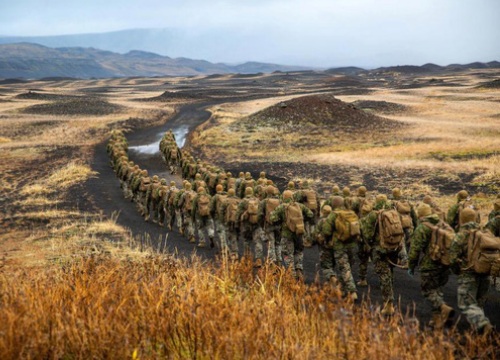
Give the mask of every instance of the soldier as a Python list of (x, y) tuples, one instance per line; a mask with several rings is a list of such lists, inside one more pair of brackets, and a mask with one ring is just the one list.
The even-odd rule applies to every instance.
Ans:
[(349, 210), (352, 210), (353, 204), (353, 197), (351, 196), (351, 192), (349, 187), (345, 186), (342, 190), (342, 196), (344, 199), (345, 208)]
[(425, 195), (422, 201), (423, 201), (423, 203), (427, 204), (431, 207), (432, 213), (438, 215), (438, 216), (441, 220), (446, 221), (446, 215), (444, 211), (435, 203), (430, 195)]
[(174, 204), (177, 194), (179, 190), (176, 186), (175, 181), (171, 181), (169, 189), (166, 195), (165, 203), (166, 223), (168, 230), (172, 231), (176, 217), (176, 209)]
[(142, 170), (140, 178), (137, 178), (134, 187), (135, 192), (136, 190), (136, 202), (140, 212), (141, 216), (147, 221), (149, 216), (149, 212), (146, 206), (146, 194), (150, 184), (151, 184), (151, 179), (148, 175), (148, 170)]
[(334, 259), (339, 271), (340, 278), (340, 282), (344, 296), (349, 297), (353, 302), (358, 299), (356, 287), (352, 273), (351, 267), (354, 262), (354, 255), (357, 248), (358, 239), (361, 233), (358, 216), (351, 210), (347, 210), (345, 206), (345, 199), (337, 196), (332, 198), (332, 212), (323, 223), (321, 231), (325, 239), (325, 247), (330, 249), (329, 254), (333, 251)]
[(497, 197), (494, 203), (494, 208), (490, 213), (488, 216), (488, 222), (485, 227), (492, 232), (495, 236), (500, 237), (500, 197)]
[(264, 226), (263, 228), (264, 234), (268, 243), (268, 260), (279, 266), (282, 264), (282, 257), (280, 241), (280, 229), (278, 225), (272, 223), (270, 219), (272, 211), (273, 211), (279, 206), (281, 202), (278, 195), (279, 193), (278, 189), (271, 185), (267, 185), (266, 190), (266, 198), (261, 201), (260, 209), (262, 209), (264, 221)]
[(155, 211), (153, 214), (153, 221), (157, 220), (160, 226), (164, 226), (164, 222), (166, 214), (165, 210), (166, 208), (166, 203), (165, 203), (167, 195), (169, 191), (169, 186), (168, 188), (166, 179), (162, 178), (160, 181), (160, 187), (156, 190), (157, 194), (153, 198), (157, 197), (155, 201), (156, 203)]
[(245, 197), (247, 195), (245, 194), (246, 188), (251, 188), (252, 190), (252, 194), (254, 194), (253, 191), (256, 185), (256, 182), (252, 177), (250, 172), (247, 172), (246, 171), (244, 180), (240, 183), (239, 193), (241, 198)]
[[(295, 200), (303, 204), (307, 207), (313, 212), (314, 216), (314, 220), (319, 216), (320, 202), (319, 194), (314, 190), (310, 188), (308, 181), (304, 181), (300, 183), (300, 188), (295, 194)], [(314, 245), (312, 234), (315, 229), (315, 221), (314, 222), (305, 222), (304, 246), (309, 248)]]
[(224, 214), (224, 220), (227, 238), (228, 245), (231, 259), (236, 260), (238, 257), (238, 241), (239, 223), (237, 215), (239, 204), (242, 200), (236, 196), (235, 188), (230, 188), (228, 191), (228, 195), (223, 204), (222, 211)]
[(379, 277), (384, 306), (380, 313), (385, 316), (391, 316), (395, 313), (394, 306), (394, 294), (393, 283), (394, 281), (393, 270), (398, 261), (399, 253), (405, 249), (403, 244), (404, 240), (404, 234), (398, 213), (388, 201), (385, 195), (379, 194), (376, 198), (375, 204), (373, 210), (367, 215), (361, 219), (362, 231), (364, 237), (371, 249), (371, 253), (374, 264), (375, 270)]
[[(435, 251), (431, 243), (433, 236), (437, 236), (437, 229), (447, 229), (452, 235), (454, 230), (441, 220), (437, 214), (433, 214), (430, 206), (423, 203), (417, 209), (419, 224), (412, 235), (411, 246), (409, 256), (409, 264), (408, 275), (413, 276), (415, 268), (418, 266), (421, 274), (421, 290), (423, 295), (430, 304), (432, 309), (432, 317), (430, 325), (436, 329), (440, 329), (449, 321), (453, 318), (454, 314), (453, 308), (447, 305), (444, 300), (443, 287), (447, 284), (449, 276), (449, 266), (443, 264), (442, 261), (433, 259), (432, 251)], [(419, 258), (422, 253), (422, 259)]]
[(135, 196), (133, 188), (133, 184), (134, 184), (136, 178), (140, 176), (141, 170), (138, 165), (134, 165), (134, 166), (131, 171), (128, 172), (126, 180), (127, 184), (127, 189), (125, 198), (131, 201), (134, 201), (134, 196)]
[(236, 185), (235, 187), (236, 182), (236, 178), (233, 177), (231, 172), (227, 172), (226, 175), (226, 181), (225, 188), (228, 192), (231, 188), (236, 190)]
[[(364, 287), (368, 286), (367, 279), (366, 281), (367, 276), (368, 266), (369, 261), (371, 252), (371, 248), (368, 243), (362, 231), (361, 236), (358, 243), (358, 251), (359, 267), (358, 274), (359, 278), (356, 285), (360, 287)], [(366, 197), (367, 191), (366, 186), (360, 186), (357, 191), (357, 196), (353, 200), (352, 205), (352, 209), (358, 216), (360, 220), (371, 212), (373, 205), (370, 200)]]
[(236, 215), (240, 222), (239, 226), (244, 242), (244, 250), (245, 256), (250, 256), (252, 242), (254, 245), (255, 268), (262, 266), (264, 257), (263, 252), (261, 221), (261, 216), (259, 216), (259, 206), (260, 202), (254, 195), (252, 186), (245, 189), (245, 197), (238, 206), (238, 211)]
[[(151, 213), (155, 214), (157, 205), (157, 191), (160, 185), (160, 180), (158, 175), (154, 175), (151, 182), (147, 188), (145, 197), (144, 206), (146, 210), (145, 217), (145, 222), (149, 221)], [(153, 222), (158, 222), (153, 217)]]
[(332, 188), (332, 190), (331, 194), (327, 200), (322, 204), (322, 206), (326, 206), (327, 205), (331, 207), (332, 204), (331, 203), (334, 196), (342, 196), (340, 189), (338, 185), (334, 185)]
[(192, 189), (191, 183), (186, 182), (184, 186), (184, 190), (177, 195), (178, 199), (177, 204), (181, 216), (179, 216), (182, 220), (182, 224), (180, 227), (182, 235), (187, 235), (188, 239), (191, 244), (196, 242), (192, 215), (193, 201), (196, 194)]
[[(465, 208), (471, 208), (475, 210), (474, 204), (472, 203), (468, 193), (466, 190), (462, 190), (457, 193), (457, 203), (452, 206), (449, 210), (447, 214), (447, 221), (457, 232), (461, 225), (460, 222), (460, 215), (461, 211)], [(480, 223), (479, 213), (477, 213), (478, 218), (476, 222)]]
[(271, 222), (281, 224), (281, 241), (284, 265), (290, 270), (292, 275), (298, 279), (303, 281), (303, 243), (302, 236), (305, 230), (304, 220), (311, 220), (315, 217), (312, 211), (302, 204), (295, 202), (293, 198), (293, 192), (286, 189), (283, 193), (283, 204), (279, 205), (271, 214), (270, 218)]
[(338, 285), (338, 281), (335, 264), (335, 260), (331, 237), (327, 239), (322, 232), (323, 226), (331, 212), (332, 208), (328, 205), (321, 207), (320, 218), (316, 227), (313, 233), (313, 236), (316, 240), (319, 246), (319, 251), (320, 267), (323, 278), (335, 287)]
[(216, 186), (216, 194), (212, 197), (211, 201), (211, 205), (212, 215), (214, 219), (215, 230), (217, 234), (217, 247), (219, 251), (223, 254), (228, 255), (229, 251), (227, 243), (226, 230), (224, 219), (224, 203), (228, 195), (224, 192), (222, 183)]
[(400, 189), (396, 187), (392, 191), (392, 203), (400, 215), (401, 217), (401, 221), (405, 234), (405, 244), (407, 251), (410, 247), (410, 242), (414, 227), (417, 223), (417, 215), (413, 206), (413, 205), (402, 197), (402, 193)]
[(207, 241), (206, 242), (205, 229), (207, 233), (209, 238), (211, 248), (215, 247), (214, 240), (214, 224), (213, 220), (211, 216), (212, 211), (211, 208), (211, 197), (206, 191), (204, 187), (199, 187), (197, 191), (197, 195), (194, 197), (192, 209), (191, 216), (195, 221), (196, 227), (198, 231), (199, 242), (198, 243), (198, 247), (202, 248), (206, 247)]
[(241, 185), (245, 178), (245, 173), (243, 172), (239, 172), (238, 178), (235, 181), (234, 185), (235, 191), (237, 196), (240, 196), (241, 199), (240, 193), (240, 189)]
[(471, 243), (470, 238), (479, 228), (479, 224), (476, 222), (477, 216), (476, 212), (470, 208), (465, 208), (460, 214), (460, 228), (450, 249), (450, 261), (453, 271), (458, 274), (458, 287), (457, 291), (458, 297), (458, 306), (469, 322), (474, 329), (484, 334), (489, 334), (493, 329), (489, 320), (485, 315), (482, 307), (490, 285), (489, 275), (477, 274), (469, 262), (469, 255)]

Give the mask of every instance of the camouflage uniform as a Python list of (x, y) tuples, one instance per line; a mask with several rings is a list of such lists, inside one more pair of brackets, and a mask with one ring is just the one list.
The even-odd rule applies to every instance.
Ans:
[[(364, 287), (368, 286), (366, 278), (367, 277), (369, 258), (370, 260), (371, 249), (366, 240), (362, 230), (362, 233), (358, 243), (358, 253), (357, 253), (359, 261), (358, 275), (359, 279), (356, 285)], [(368, 214), (367, 209), (363, 210), (364, 205), (369, 203), (370, 201), (366, 196), (366, 187), (360, 186), (357, 191), (357, 196), (352, 199), (351, 208), (358, 216), (361, 219)]]
[[(283, 194), (283, 203), (273, 211), (270, 218), (271, 222), (281, 224), (281, 241), (284, 265), (291, 271), (292, 275), (302, 279), (303, 276), (303, 243), (302, 236), (296, 234), (289, 229), (286, 223), (286, 209), (293, 201), (293, 193), (287, 189)], [(303, 215), (304, 221), (312, 220), (314, 216), (313, 212), (302, 204), (299, 203)]]
[(330, 197), (323, 202), (322, 207), (326, 206), (327, 205), (331, 207), (332, 205), (332, 200), (334, 196), (342, 196), (342, 194), (340, 191), (340, 190), (339, 186), (335, 185), (334, 185), (332, 189), (332, 191)]
[[(403, 225), (403, 229), (405, 233), (405, 244), (407, 251), (410, 247), (411, 237), (418, 220), (414, 207), (411, 203), (407, 201), (402, 198), (401, 190), (398, 188), (394, 188), (392, 192), (392, 202), (397, 211), (400, 213), (401, 219)], [(409, 208), (409, 212), (402, 210), (405, 209)]]
[(234, 215), (235, 221), (231, 220), (229, 214), (229, 203), (232, 202), (238, 206), (241, 199), (237, 197), (234, 188), (230, 188), (228, 191), (228, 195), (223, 203), (221, 212), (222, 211), (224, 215), (224, 221), (226, 232), (228, 245), (231, 257), (235, 260), (238, 256), (238, 242), (239, 222), (236, 216), (237, 210), (236, 210)]
[(491, 231), (495, 236), (500, 237), (500, 199), (496, 199), (495, 203), (494, 204), (494, 208), (490, 213), (488, 216), (488, 222), (485, 227), (487, 229)]
[[(207, 194), (205, 188), (201, 187), (197, 190), (197, 194), (193, 201), (191, 216), (195, 221), (196, 226), (198, 233), (199, 240), (198, 247), (206, 247), (207, 241), (206, 242), (205, 229), (208, 235), (211, 247), (214, 247), (214, 223), (211, 214), (212, 210), (210, 209), (211, 201), (211, 196)], [(204, 198), (208, 198), (208, 215), (204, 215), (200, 214), (200, 200)]]
[(385, 305), (382, 314), (391, 316), (394, 312), (394, 291), (393, 286), (394, 278), (393, 273), (395, 264), (398, 262), (399, 252), (405, 250), (403, 245), (400, 250), (388, 250), (382, 247), (380, 243), (380, 237), (379, 230), (377, 225), (378, 221), (378, 215), (381, 210), (388, 210), (393, 209), (392, 204), (389, 203), (385, 195), (378, 195), (373, 210), (366, 216), (361, 219), (362, 232), (364, 237), (371, 249), (371, 253), (374, 264), (375, 271), (379, 277), (383, 300)]
[(267, 196), (261, 202), (260, 208), (262, 212), (262, 216), (264, 220), (264, 226), (263, 228), (264, 234), (268, 243), (268, 259), (278, 265), (282, 265), (282, 254), (280, 240), (280, 230), (279, 225), (271, 223), (270, 219), (271, 213), (275, 208), (272, 207), (271, 203), (276, 203), (279, 205), (281, 202), (278, 195), (278, 189), (270, 185), (269, 184), (266, 188), (266, 192)]
[[(303, 204), (307, 207), (313, 212), (315, 221), (319, 215), (320, 203), (320, 198), (318, 193), (312, 189), (310, 189), (309, 183), (306, 181), (302, 182), (299, 190), (295, 194), (295, 200)], [(314, 244), (312, 234), (315, 230), (315, 222), (305, 222), (304, 247), (312, 247)], [(309, 198), (313, 199), (315, 201), (308, 201)]]
[(189, 242), (193, 243), (196, 241), (195, 236), (195, 231), (193, 223), (192, 211), (193, 205), (193, 200), (197, 193), (190, 189), (192, 188), (191, 184), (188, 181), (185, 185), (185, 190), (181, 193), (179, 193), (178, 197), (177, 207), (179, 208), (182, 215), (182, 229), (181, 233), (187, 235)]
[[(440, 261), (436, 261), (432, 260), (429, 254), (429, 246), (432, 236), (432, 229), (424, 224), (429, 223), (436, 226), (441, 221), (438, 215), (432, 213), (430, 206), (423, 204), (418, 208), (420, 223), (416, 228), (412, 236), (409, 257), (409, 270), (408, 272), (411, 276), (418, 264), (421, 274), (421, 290), (423, 295), (430, 304), (433, 315), (431, 325), (437, 328), (441, 328), (453, 315), (453, 310), (444, 302), (444, 295), (442, 290), (448, 281), (450, 271), (448, 266), (443, 265)], [(421, 253), (422, 258), (419, 263)]]
[(176, 196), (179, 191), (174, 181), (171, 181), (170, 186), (168, 190), (164, 196), (164, 207), (166, 218), (166, 225), (169, 230), (172, 231), (176, 217), (176, 215), (174, 203)]
[(258, 208), (257, 210), (256, 223), (250, 222), (248, 212), (250, 202), (256, 202), (260, 204), (259, 200), (253, 195), (253, 190), (251, 187), (247, 187), (245, 191), (245, 198), (240, 203), (238, 207), (237, 217), (240, 221), (239, 227), (241, 235), (242, 235), (244, 244), (244, 252), (247, 257), (251, 252), (251, 244), (254, 243), (254, 256), (257, 266), (263, 263), (264, 258), (262, 236), (262, 218), (258, 213)]
[(165, 203), (169, 188), (167, 185), (166, 179), (162, 178), (160, 182), (160, 186), (157, 190), (156, 198), (155, 203), (156, 201), (156, 206), (155, 211), (152, 218), (157, 220), (160, 226), (164, 225), (166, 214), (166, 203)]
[(145, 221), (149, 221), (151, 212), (153, 215), (153, 222), (158, 222), (154, 218), (154, 214), (156, 213), (157, 203), (157, 197), (155, 200), (155, 193), (158, 188), (159, 188), (160, 184), (160, 180), (158, 176), (154, 175), (152, 179), (152, 181), (147, 188), (145, 198), (145, 206), (146, 210)]
[[(471, 231), (479, 229), (479, 225), (473, 220), (471, 221), (464, 221), (458, 232), (450, 249), (450, 260), (452, 268), (458, 275), (458, 287), (457, 291), (458, 297), (458, 306), (474, 329), (483, 332), (491, 331), (491, 325), (489, 319), (484, 315), (483, 305), (490, 286), (489, 276), (475, 273), (472, 269), (466, 270), (468, 263), (468, 238)], [(472, 219), (477, 215), (470, 209), (466, 209), (473, 212)]]
[(325, 239), (325, 247), (332, 250), (336, 265), (338, 268), (340, 277), (339, 278), (344, 296), (351, 294), (352, 298), (357, 299), (356, 291), (357, 291), (351, 269), (354, 262), (354, 257), (357, 247), (357, 236), (349, 238), (345, 241), (341, 241), (336, 230), (335, 223), (338, 216), (340, 216), (338, 211), (345, 211), (344, 200), (342, 197), (337, 197), (331, 200), (333, 206), (332, 211), (323, 224), (321, 231)]
[(224, 203), (228, 195), (223, 191), (222, 183), (216, 186), (216, 194), (212, 198), (211, 203), (212, 215), (214, 219), (215, 229), (217, 236), (217, 241), (216, 245), (218, 249), (221, 253), (228, 253), (229, 251), (227, 241), (226, 226), (224, 220)]
[[(457, 203), (452, 206), (449, 210), (447, 214), (447, 221), (449, 225), (457, 231), (461, 225), (459, 220), (460, 214), (463, 209), (468, 207), (474, 209), (476, 208), (471, 204), (469, 195), (467, 191), (462, 190), (457, 193)], [(477, 213), (477, 222), (480, 223), (479, 213)]]
[(321, 216), (314, 231), (312, 235), (316, 240), (319, 246), (319, 251), (320, 267), (323, 278), (325, 279), (334, 285), (338, 284), (335, 262), (334, 251), (332, 245), (331, 238), (326, 239), (324, 234), (323, 236), (322, 230), (325, 223), (332, 210), (330, 206), (327, 205), (322, 207), (321, 212), (320, 211)]

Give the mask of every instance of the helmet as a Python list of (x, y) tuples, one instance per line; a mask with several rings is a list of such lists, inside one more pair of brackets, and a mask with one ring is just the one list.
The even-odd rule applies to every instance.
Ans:
[(340, 196), (333, 196), (331, 203), (331, 207), (334, 209), (336, 209), (344, 206), (344, 199)]
[(334, 194), (338, 194), (340, 191), (340, 189), (338, 185), (334, 185), (332, 188), (332, 193)]
[(152, 179), (154, 182), (157, 182), (159, 179), (158, 175), (154, 175)]
[(293, 196), (293, 192), (289, 190), (285, 190), (283, 193), (283, 199), (291, 199)]
[(253, 190), (254, 189), (250, 187), (246, 187), (245, 192), (245, 196), (252, 196), (254, 194)]
[(220, 184), (219, 183), (216, 187), (216, 192), (222, 192), (223, 190), (223, 186)]
[(332, 209), (329, 205), (325, 205), (321, 210), (322, 215), (326, 216), (330, 214), (332, 210)]
[(463, 224), (476, 221), (476, 212), (471, 208), (464, 208), (460, 213), (460, 223)]
[(465, 200), (469, 195), (467, 191), (466, 190), (462, 190), (458, 192), (457, 195), (458, 200)]
[(176, 185), (175, 181), (171, 181), (170, 184), (170, 186), (176, 186)]
[(430, 206), (424, 202), (417, 207), (417, 216), (420, 218), (428, 216), (432, 214), (432, 210)]
[(365, 196), (367, 191), (366, 187), (364, 186), (360, 186), (357, 191), (358, 196)]
[(288, 189), (295, 189), (295, 183), (293, 181), (289, 181), (288, 185)]
[(233, 177), (233, 174), (231, 174), (231, 171), (228, 171), (226, 174), (227, 177)]
[(266, 177), (266, 173), (263, 171), (261, 172), (260, 173), (260, 178), (265, 178)]
[(348, 196), (350, 196), (350, 191), (349, 187), (345, 186), (347, 187), (344, 187), (342, 191), (343, 195), (347, 197)]
[(235, 196), (235, 190), (236, 189), (232, 188), (228, 190), (228, 195), (231, 196)]
[(190, 182), (186, 182), (184, 186), (187, 191), (188, 189), (188, 191), (192, 189), (192, 184)]
[(167, 183), (166, 179), (162, 178), (160, 182), (162, 186), (163, 185), (166, 185)]
[(423, 203), (430, 205), (432, 204), (432, 197), (429, 195), (425, 195), (422, 201), (423, 201)]
[(397, 188), (397, 187), (392, 190), (392, 195), (394, 199), (400, 199), (402, 195), (400, 188)]
[(275, 191), (275, 187), (271, 185), (269, 185), (266, 187), (266, 191), (267, 195), (271, 196), (274, 195)]
[(200, 194), (205, 194), (206, 192), (205, 188), (201, 186), (199, 188), (198, 186), (197, 193)]
[(142, 175), (144, 176), (148, 176), (148, 171), (146, 170), (142, 170)]
[(202, 178), (200, 173), (196, 173), (195, 175), (195, 179), (197, 180), (201, 180), (201, 178)]
[(246, 172), (245, 174), (245, 178), (247, 179), (251, 179), (252, 177), (252, 176), (250, 172)]
[(387, 202), (387, 196), (383, 194), (380, 194), (376, 196), (375, 202), (378, 204), (378, 203)]

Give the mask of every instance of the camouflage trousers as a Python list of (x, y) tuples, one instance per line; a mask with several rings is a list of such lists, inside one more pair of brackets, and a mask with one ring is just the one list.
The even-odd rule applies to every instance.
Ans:
[(195, 231), (193, 218), (189, 214), (183, 213), (183, 220), (182, 227), (184, 230), (184, 235), (187, 236), (190, 241), (195, 238)]
[(375, 271), (379, 277), (381, 290), (384, 303), (390, 302), (394, 302), (394, 277), (393, 273), (394, 267), (390, 262), (396, 264), (398, 260), (399, 251), (386, 251), (376, 246), (372, 253)]
[(320, 245), (319, 251), (320, 265), (321, 273), (325, 281), (329, 281), (332, 276), (337, 277), (335, 260), (335, 256), (333, 248), (324, 246), (325, 245)]
[(254, 260), (260, 259), (262, 262), (264, 259), (263, 245), (262, 236), (262, 229), (260, 225), (256, 224), (252, 224), (245, 222), (240, 225), (240, 231), (243, 238), (244, 254), (250, 254), (251, 252), (252, 242), (254, 247)]
[(268, 259), (273, 262), (277, 264), (281, 264), (283, 260), (282, 257), (282, 251), (280, 241), (280, 225), (270, 225), (266, 223), (263, 231), (268, 243)]
[(339, 279), (343, 293), (346, 295), (353, 292), (356, 292), (356, 287), (352, 273), (352, 266), (354, 263), (354, 258), (357, 246), (355, 242), (345, 244), (336, 244), (334, 248), (334, 253), (335, 263), (337, 267), (338, 271)]
[(301, 246), (302, 239), (299, 239), (297, 235), (293, 235), (289, 237), (291, 238), (281, 236), (281, 242), (284, 266), (291, 271), (292, 275), (296, 276), (298, 270), (303, 272), (303, 246)]
[(405, 248), (406, 254), (409, 251), (411, 243), (411, 237), (413, 233), (413, 228), (403, 228), (404, 232), (405, 236), (404, 235)]
[(368, 265), (371, 254), (371, 249), (369, 249), (369, 246), (362, 241), (358, 241), (358, 255), (359, 263), (358, 274), (359, 280), (366, 280), (368, 269)]
[(226, 253), (229, 252), (226, 233), (226, 227), (224, 223), (220, 220), (219, 219), (215, 219), (214, 223), (215, 227), (215, 231), (217, 235), (216, 242), (216, 246), (218, 250), (222, 253)]
[(474, 329), (478, 330), (483, 328), (486, 325), (490, 324), (489, 319), (485, 316), (483, 308), (484, 301), (489, 289), (490, 284), (489, 275), (481, 275), (469, 272), (464, 272), (458, 276), (458, 287), (457, 291), (458, 297), (458, 307), (466, 317), (468, 321)]
[(313, 233), (315, 232), (316, 226), (315, 224), (311, 224), (311, 223), (307, 221), (305, 222), (304, 223), (305, 232), (304, 237), (304, 244), (308, 247), (312, 247), (310, 246), (314, 245), (314, 240), (312, 236)]
[(184, 235), (183, 225), (184, 223), (183, 218), (183, 214), (181, 210), (179, 209), (175, 209), (174, 211), (175, 215), (176, 225), (180, 232), (181, 230)]
[(238, 248), (238, 231), (232, 223), (226, 223), (226, 237), (231, 257), (232, 256), (238, 256), (239, 251)]
[(126, 181), (121, 180), (121, 187), (123, 191), (124, 197), (127, 199), (131, 199), (133, 195), (128, 182)]
[(426, 271), (421, 271), (421, 291), (423, 295), (430, 304), (432, 309), (432, 313), (439, 313), (441, 305), (445, 304), (443, 290), (442, 292), (443, 287), (447, 284), (450, 272), (448, 268), (444, 267), (436, 270)]
[(165, 205), (163, 200), (160, 200), (155, 210), (155, 212), (153, 216), (157, 219), (160, 225), (163, 225), (165, 221), (166, 216), (166, 212)]
[(206, 244), (207, 242), (207, 234), (210, 239), (214, 239), (214, 222), (211, 216), (202, 216), (196, 215), (195, 220), (196, 228), (198, 233), (199, 243), (202, 244)]
[(139, 191), (136, 196), (136, 203), (141, 216), (145, 217), (149, 215), (148, 212), (148, 210), (146, 204), (146, 196), (144, 192)]

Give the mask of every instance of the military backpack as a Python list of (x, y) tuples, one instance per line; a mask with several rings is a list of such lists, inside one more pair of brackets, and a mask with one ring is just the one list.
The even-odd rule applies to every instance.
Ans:
[(406, 201), (397, 201), (396, 206), (396, 208), (398, 212), (401, 216), (401, 221), (403, 228), (404, 229), (413, 228), (413, 221), (411, 215), (411, 205)]
[(317, 195), (315, 191), (310, 189), (303, 190), (303, 191), (306, 197), (306, 201), (305, 205), (311, 210), (314, 212), (316, 212), (318, 207), (317, 202)]
[(304, 234), (305, 230), (304, 220), (303, 216), (302, 209), (298, 203), (294, 202), (285, 205), (285, 209), (286, 225), (292, 233), (299, 235)]
[(474, 230), (469, 232), (468, 243), (468, 255), (467, 253), (468, 265), (466, 270), (472, 269), (475, 273), (485, 275), (490, 275), (494, 278), (500, 276), (500, 238), (495, 236), (490, 231)]
[(380, 246), (387, 250), (393, 251), (397, 250), (401, 247), (404, 237), (404, 232), (399, 214), (396, 209), (390, 209), (386, 210), (380, 210), (378, 214), (378, 224), (380, 240)]
[(202, 216), (209, 216), (210, 214), (210, 198), (209, 196), (205, 194), (201, 194), (198, 198), (197, 205), (197, 210), (199, 215)]
[(440, 220), (435, 226), (429, 222), (422, 222), (422, 224), (431, 230), (431, 238), (429, 242), (428, 249), (428, 254), (430, 258), (434, 261), (438, 261), (442, 264), (446, 266), (450, 266), (449, 250), (454, 239), (455, 233), (453, 229), (450, 225), (445, 222)]
[(223, 194), (217, 194), (215, 195), (216, 199), (216, 213), (221, 219), (223, 216), (223, 205), (226, 201), (227, 197), (227, 195)]
[(226, 209), (225, 218), (226, 223), (236, 223), (237, 221), (236, 215), (237, 215), (238, 208), (238, 204), (239, 204), (241, 200), (235, 197), (228, 197), (226, 200), (227, 205)]
[(142, 177), (140, 181), (139, 190), (139, 191), (144, 192), (146, 192), (148, 188), (151, 183), (151, 178), (149, 177)]
[(270, 224), (271, 223), (270, 218), (271, 214), (280, 204), (280, 200), (277, 198), (269, 198), (265, 200), (266, 204), (265, 209), (266, 214), (265, 216), (266, 222)]
[(258, 220), (258, 214), (259, 200), (256, 198), (252, 198), (248, 199), (248, 204), (246, 212), (247, 217), (248, 221), (252, 224), (257, 224)]
[(334, 211), (336, 216), (335, 221), (335, 230), (334, 237), (340, 241), (344, 242), (357, 239), (361, 235), (359, 219), (355, 212), (351, 210), (338, 210)]
[(196, 192), (189, 190), (190, 191), (185, 191), (184, 196), (184, 202), (183, 204), (184, 210), (189, 212), (192, 211), (193, 205), (193, 201), (196, 196)]

